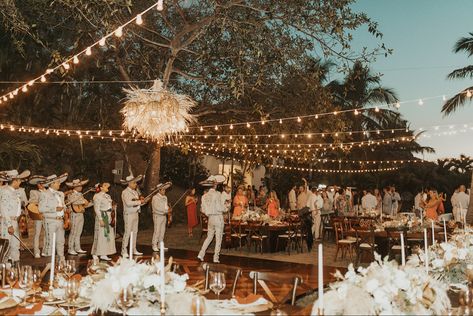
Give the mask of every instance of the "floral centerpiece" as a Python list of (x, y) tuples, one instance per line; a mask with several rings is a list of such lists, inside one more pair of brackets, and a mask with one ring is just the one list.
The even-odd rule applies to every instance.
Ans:
[[(420, 268), (411, 266), (399, 267), (395, 261), (381, 260), (381, 256), (375, 253), (375, 260), (367, 268), (359, 267), (356, 271), (351, 263), (344, 277), (339, 271), (335, 276), (341, 281), (330, 284), (330, 289), (324, 295), (324, 313), (328, 315), (343, 315), (348, 314), (352, 315), (413, 314), (446, 314), (450, 307), (450, 301), (447, 295), (447, 290), (445, 285), (427, 274)], [(318, 301), (314, 304), (312, 315), (317, 315)]]
[[(132, 285), (136, 303), (144, 308), (141, 310), (150, 310), (150, 307), (155, 306), (159, 311), (159, 305), (161, 272), (156, 264), (138, 263), (133, 260), (121, 258), (114, 266), (110, 266), (107, 271), (100, 280), (96, 280), (90, 276), (85, 277), (81, 285), (81, 296), (89, 300), (92, 312), (99, 310), (103, 312), (107, 311), (114, 306), (121, 290)], [(172, 263), (172, 258), (170, 258), (169, 263), (165, 270), (165, 291), (166, 295), (183, 292), (186, 287), (187, 274), (179, 275), (169, 271)]]

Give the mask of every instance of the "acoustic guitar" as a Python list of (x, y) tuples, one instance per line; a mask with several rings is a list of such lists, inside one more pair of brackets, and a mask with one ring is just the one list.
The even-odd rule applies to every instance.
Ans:
[(29, 217), (33, 220), (42, 220), (43, 218), (42, 214), (39, 211), (38, 204), (36, 203), (29, 203), (27, 207)]
[[(87, 203), (78, 205), (72, 204), (76, 201), (71, 201), (67, 203), (66, 206), (72, 206), (72, 210), (76, 213), (84, 213), (90, 202), (87, 201)], [(94, 191), (95, 193), (97, 185), (94, 186), (82, 193), (82, 196), (84, 196), (88, 193)]]

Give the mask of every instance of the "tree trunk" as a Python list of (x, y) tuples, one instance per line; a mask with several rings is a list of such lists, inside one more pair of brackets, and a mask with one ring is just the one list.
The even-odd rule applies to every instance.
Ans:
[(155, 187), (155, 186), (159, 184), (160, 178), (160, 150), (161, 146), (158, 144), (156, 144), (152, 154), (150, 158), (149, 167), (147, 168), (145, 184), (145, 188), (146, 192), (151, 192), (149, 191)]
[(472, 174), (470, 188), (470, 201), (467, 213), (467, 223), (472, 224), (473, 224), (473, 171), (472, 169)]

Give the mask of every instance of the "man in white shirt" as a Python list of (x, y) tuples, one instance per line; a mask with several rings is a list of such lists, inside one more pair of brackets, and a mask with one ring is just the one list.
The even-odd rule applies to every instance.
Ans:
[[(30, 185), (36, 186), (36, 189), (30, 190), (29, 195), (28, 207), (29, 213), (29, 217), (33, 220), (34, 224), (34, 235), (33, 246), (35, 258), (40, 258), (40, 236), (43, 224), (43, 219), (41, 213), (39, 213), (38, 206), (40, 197), (40, 193), (46, 190), (42, 183), (46, 180), (46, 177), (40, 176), (38, 175), (30, 177), (29, 182)], [(43, 241), (43, 250), (44, 248), (44, 239)]]
[(456, 197), (456, 201), (457, 203), (456, 205), (459, 210), (459, 213), (460, 221), (464, 221), (463, 220), (466, 215), (469, 206), (470, 200), (470, 199), (469, 195), (465, 193), (466, 189), (467, 188), (463, 185), (459, 186), (459, 191)]
[(122, 248), (121, 253), (122, 257), (127, 258), (128, 256), (127, 249), (130, 237), (131, 234), (133, 243), (131, 246), (134, 254), (135, 255), (139, 256), (143, 254), (136, 249), (139, 219), (139, 215), (141, 208), (141, 206), (144, 201), (143, 197), (141, 197), (137, 191), (137, 183), (142, 179), (142, 175), (135, 177), (129, 174), (125, 180), (121, 180), (121, 184), (127, 184), (127, 187), (122, 192), (121, 196), (123, 204), (124, 232), (122, 243)]
[(392, 214), (390, 215), (395, 215), (398, 213), (400, 205), (401, 198), (399, 193), (397, 192), (395, 187), (393, 186), (391, 186), (392, 204)]
[(303, 208), (307, 206), (308, 197), (310, 192), (308, 192), (308, 188), (307, 181), (303, 178), (304, 183), (303, 185), (299, 187), (299, 194), (297, 197), (297, 206), (296, 204), (297, 210), (301, 210)]
[(8, 180), (8, 185), (4, 188), (0, 190), (0, 217), (1, 233), (0, 231), (1, 238), (8, 239), (10, 244), (9, 251), (9, 258), (14, 262), (19, 261), (20, 257), (20, 248), (18, 219), (21, 214), (22, 210), (21, 206), (22, 202), (17, 192), (23, 180), (29, 176), (30, 172), (27, 170), (19, 174), (17, 170), (6, 171), (6, 180)]
[[(152, 240), (152, 249), (156, 252), (160, 250), (158, 245), (162, 241), (164, 241), (164, 237), (166, 228), (167, 220), (167, 216), (171, 211), (165, 191), (169, 186), (166, 184), (159, 184), (160, 188), (158, 193), (152, 198), (152, 209), (154, 226), (154, 230)], [(159, 255), (164, 255), (163, 253)]]
[(84, 198), (82, 191), (84, 185), (88, 183), (89, 180), (74, 179), (72, 182), (66, 182), (66, 186), (67, 186), (73, 190), (68, 194), (67, 199), (71, 209), (71, 226), (68, 243), (68, 255), (74, 255), (83, 254), (87, 251), (82, 250), (80, 241), (83, 229), (84, 221), (84, 212), (85, 208), (92, 206), (87, 199)]
[(294, 185), (290, 191), (288, 195), (289, 205), (289, 209), (292, 211), (296, 211), (297, 209), (297, 205), (296, 188), (298, 188)]
[(371, 193), (371, 190), (368, 190), (366, 194), (361, 199), (362, 210), (375, 210), (377, 205), (377, 200), (375, 196)]
[(220, 175), (215, 176), (211, 176), (206, 180), (199, 183), (204, 186), (211, 186), (208, 192), (202, 196), (201, 205), (202, 211), (208, 218), (208, 229), (207, 236), (197, 257), (200, 261), (204, 261), (204, 257), (207, 249), (215, 236), (216, 239), (213, 260), (214, 263), (219, 263), (219, 257), (223, 235), (224, 227), (223, 213), (226, 211), (225, 205), (222, 201), (221, 193), (216, 190), (217, 184), (225, 181), (225, 177)]

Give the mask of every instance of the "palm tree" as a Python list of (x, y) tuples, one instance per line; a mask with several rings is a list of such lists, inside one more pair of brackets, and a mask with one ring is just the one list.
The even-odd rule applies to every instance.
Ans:
[(31, 164), (40, 164), (42, 159), (39, 147), (27, 141), (14, 140), (11, 139), (0, 142), (0, 169), (18, 169), (22, 163), (29, 168)]
[[(446, 101), (442, 108), (442, 112), (446, 115), (450, 115), (460, 107), (464, 106), (467, 101), (471, 101), (472, 96), (473, 86), (470, 86), (457, 93), (456, 95)], [(457, 53), (462, 52), (467, 53), (468, 57), (471, 57), (473, 54), (473, 32), (469, 32), (469, 37), (463, 37), (458, 40), (454, 46), (453, 52)], [(450, 73), (447, 77), (449, 79), (473, 79), (473, 65), (469, 65), (462, 68), (456, 69)], [(469, 223), (473, 223), (473, 202), (469, 204), (467, 219)], [(473, 201), (473, 171), (472, 174), (470, 188), (470, 201)]]

